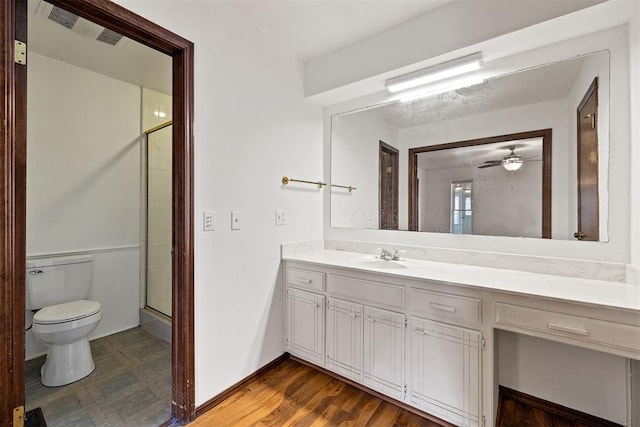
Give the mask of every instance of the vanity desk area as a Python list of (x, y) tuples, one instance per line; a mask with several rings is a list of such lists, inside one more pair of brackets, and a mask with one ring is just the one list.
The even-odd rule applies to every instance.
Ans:
[[(322, 242), (312, 245), (283, 245), (282, 254), (286, 293), (285, 350), (295, 356), (417, 409), (458, 426), (495, 426), (498, 400), (498, 331), (507, 331), (623, 357), (629, 360), (640, 360), (640, 285), (636, 284), (440, 262), (402, 257), (399, 261), (381, 259), (370, 253), (325, 249)], [(629, 412), (632, 400), (640, 397), (628, 395)]]

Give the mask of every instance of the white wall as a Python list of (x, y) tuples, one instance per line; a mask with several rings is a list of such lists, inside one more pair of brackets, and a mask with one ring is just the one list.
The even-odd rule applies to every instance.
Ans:
[(627, 426), (627, 359), (622, 357), (510, 332), (500, 331), (498, 355), (499, 361), (499, 383), (504, 386)]
[[(90, 296), (103, 304), (103, 318), (92, 337), (102, 336), (138, 325), (139, 224), (140, 134), (140, 91), (138, 87), (31, 52), (28, 79), (27, 257), (73, 252), (93, 254), (94, 258)], [(45, 351), (28, 331), (27, 359)]]
[[(288, 241), (317, 239), (322, 237), (322, 190), (302, 185), (281, 186), (282, 175), (315, 180), (322, 178), (322, 112), (320, 108), (308, 105), (303, 98), (302, 68), (259, 28), (248, 23), (231, 8), (219, 2), (185, 1), (153, 1), (118, 0), (122, 5), (195, 43), (195, 248), (196, 405), (201, 404), (283, 353), (284, 294), (280, 276), (280, 243)], [(205, 209), (216, 211), (216, 231), (202, 232), (202, 213)], [(232, 210), (241, 211), (243, 222), (242, 230), (230, 231), (230, 214)], [(274, 209), (284, 209), (289, 217), (287, 226), (275, 226)]]
[[(409, 128), (399, 131), (400, 149), (400, 177), (407, 177), (408, 152), (410, 148), (454, 142), (521, 132), (552, 128), (552, 238), (567, 239), (574, 232), (568, 228), (568, 208), (567, 195), (571, 180), (575, 183), (575, 175), (570, 177), (566, 172), (566, 164), (568, 160), (569, 144), (567, 139), (566, 100), (555, 100), (485, 113), (472, 116)], [(400, 224), (402, 229), (408, 229), (408, 184), (406, 179), (400, 179)], [(535, 234), (526, 234), (527, 237), (535, 237)], [(542, 212), (540, 202), (537, 211)]]
[(332, 123), (332, 170), (331, 183), (350, 186), (358, 188), (350, 193), (346, 190), (336, 188), (331, 190), (331, 202), (332, 206), (331, 219), (333, 227), (351, 227), (377, 229), (379, 225), (379, 143), (381, 141), (398, 149), (398, 138), (397, 131), (388, 125), (377, 109), (371, 109), (353, 114), (334, 116)]
[[(630, 117), (640, 117), (640, 75), (640, 4), (635, 2), (636, 9), (634, 17), (629, 26), (630, 39), (629, 37), (630, 73), (631, 78), (630, 87)], [(630, 161), (631, 167), (630, 181), (631, 183), (631, 192), (630, 196), (631, 206), (631, 218), (640, 218), (640, 126), (637, 122), (633, 120), (630, 133), (631, 145)], [(633, 237), (631, 240), (631, 264), (640, 269), (640, 221), (631, 221), (630, 233)], [(638, 403), (640, 414), (640, 397)]]
[(542, 231), (542, 161), (527, 161), (517, 172), (510, 172), (501, 167), (479, 169), (475, 166), (443, 169), (434, 169), (423, 171), (420, 185), (419, 202), (423, 207), (419, 214), (419, 220), (423, 227), (420, 231), (441, 232), (451, 232), (451, 182), (456, 181), (473, 181), (472, 196), (472, 232), (476, 235), (493, 235), (523, 237), (541, 237)]

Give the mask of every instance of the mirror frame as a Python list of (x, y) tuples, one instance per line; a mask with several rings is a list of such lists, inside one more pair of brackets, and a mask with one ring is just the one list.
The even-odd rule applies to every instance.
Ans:
[(417, 173), (417, 156), (421, 153), (488, 144), (542, 137), (542, 155), (543, 159), (542, 172), (542, 239), (552, 239), (551, 221), (552, 195), (552, 129), (544, 129), (462, 141), (412, 148), (408, 149), (408, 158), (409, 162), (408, 169), (408, 231), (418, 231), (418, 196)]

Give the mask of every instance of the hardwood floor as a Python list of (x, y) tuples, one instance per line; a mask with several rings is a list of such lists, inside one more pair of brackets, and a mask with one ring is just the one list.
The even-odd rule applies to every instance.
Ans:
[(434, 427), (438, 425), (316, 370), (292, 360), (286, 360), (213, 408), (198, 418), (191, 426), (338, 426), (415, 426)]

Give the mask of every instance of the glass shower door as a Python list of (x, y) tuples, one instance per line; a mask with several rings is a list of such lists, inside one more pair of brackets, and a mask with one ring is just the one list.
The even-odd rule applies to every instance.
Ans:
[(171, 258), (172, 242), (172, 124), (147, 133), (147, 234), (146, 297), (146, 306), (169, 317), (172, 315), (172, 262)]

